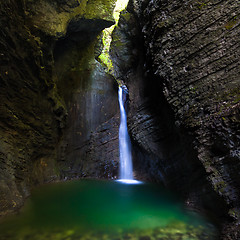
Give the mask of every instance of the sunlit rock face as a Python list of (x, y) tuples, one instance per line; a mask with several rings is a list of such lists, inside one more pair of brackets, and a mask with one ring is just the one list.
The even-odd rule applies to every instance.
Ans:
[[(124, 34), (124, 30), (120, 30), (120, 36), (126, 37), (130, 32), (130, 50), (139, 49), (141, 53), (135, 62), (140, 64), (134, 68), (126, 70), (122, 62), (122, 71), (126, 73), (124, 80), (128, 83), (130, 96), (129, 130), (133, 140), (142, 151), (137, 151), (148, 164), (144, 165), (159, 182), (161, 173), (168, 184), (189, 194), (189, 203), (197, 201), (205, 196), (209, 196), (208, 202), (216, 202), (212, 199), (222, 199), (227, 205), (228, 214), (238, 221), (239, 217), (239, 159), (239, 131), (240, 127), (239, 104), (239, 62), (238, 57), (240, 52), (239, 43), (239, 16), (240, 6), (234, 1), (209, 1), (205, 2), (191, 1), (173, 1), (131, 1), (129, 8), (136, 20), (132, 27), (127, 24), (131, 30)], [(139, 38), (136, 42), (135, 26), (139, 26), (139, 34), (142, 38), (142, 46)], [(238, 239), (238, 233), (231, 235), (231, 239)], [(215, 210), (221, 212), (223, 208), (219, 205)], [(152, 154), (146, 157), (146, 152)]]
[[(115, 1), (107, 0), (99, 0), (97, 1), (93, 0), (89, 1), (85, 0), (81, 1), (77, 0), (59, 0), (53, 1), (45, 0), (35, 1), (28, 0), (24, 2), (24, 8), (27, 21), (35, 28), (45, 32), (48, 35), (59, 38), (60, 37), (65, 37), (68, 30), (68, 28), (72, 28), (74, 32), (78, 32), (84, 29), (88, 32), (88, 30), (93, 32), (97, 30), (102, 30), (104, 24), (110, 26), (114, 21), (112, 14), (113, 10), (115, 6)], [(74, 24), (68, 25), (70, 20)]]
[[(23, 1), (7, 0), (0, 4), (1, 24), (0, 36), (1, 44), (0, 59), (1, 63), (0, 70), (1, 83), (0, 88), (1, 101), (0, 106), (0, 134), (1, 138), (0, 149), (0, 216), (17, 209), (22, 205), (25, 197), (29, 195), (31, 187), (37, 184), (57, 180), (63, 172), (61, 167), (66, 167), (59, 162), (63, 157), (59, 141), (65, 142), (65, 131), (74, 120), (80, 121), (81, 129), (73, 127), (76, 131), (69, 139), (70, 149), (69, 154), (79, 140), (82, 129), (89, 129), (82, 133), (85, 140), (90, 137), (90, 131), (95, 130), (98, 126), (111, 118), (116, 112), (114, 102), (114, 89), (111, 77), (104, 75), (104, 71), (94, 59), (96, 50), (95, 45), (99, 45), (95, 37), (106, 27), (111, 26), (114, 22), (112, 15), (115, 1), (86, 1), (49, 1), (45, 0), (35, 1)], [(82, 120), (79, 111), (86, 115)], [(82, 165), (76, 169), (81, 172)], [(110, 113), (104, 109), (111, 109)], [(84, 143), (80, 141), (78, 147)], [(103, 81), (106, 76), (107, 81)]]

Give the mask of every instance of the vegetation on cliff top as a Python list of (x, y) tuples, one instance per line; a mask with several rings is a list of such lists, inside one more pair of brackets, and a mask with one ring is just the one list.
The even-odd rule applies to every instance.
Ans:
[(103, 31), (103, 38), (102, 36), (103, 44), (103, 49), (101, 54), (98, 58), (100, 62), (104, 64), (107, 68), (108, 73), (112, 73), (113, 69), (113, 65), (109, 54), (110, 46), (112, 39), (111, 35), (114, 29), (117, 25), (119, 20), (120, 14), (120, 12), (126, 8), (128, 3), (128, 0), (117, 0), (115, 8), (113, 14), (113, 16), (115, 20), (115, 24), (109, 28), (107, 28), (104, 30)]

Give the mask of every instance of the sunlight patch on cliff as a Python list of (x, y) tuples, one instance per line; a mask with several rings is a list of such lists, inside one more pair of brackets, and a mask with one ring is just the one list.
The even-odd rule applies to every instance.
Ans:
[(101, 54), (99, 57), (99, 61), (104, 64), (107, 68), (108, 73), (112, 73), (113, 69), (113, 65), (111, 59), (109, 55), (110, 46), (112, 39), (112, 37), (111, 36), (114, 29), (117, 25), (120, 17), (120, 12), (126, 9), (127, 5), (129, 0), (117, 0), (115, 8), (113, 12), (113, 16), (115, 20), (115, 24), (109, 28), (104, 29), (103, 31), (103, 35), (102, 39), (103, 43), (103, 49)]

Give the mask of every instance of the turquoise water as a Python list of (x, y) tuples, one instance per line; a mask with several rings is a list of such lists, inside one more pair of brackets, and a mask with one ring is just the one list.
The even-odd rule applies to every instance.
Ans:
[(172, 195), (159, 186), (148, 184), (125, 184), (114, 181), (81, 180), (75, 181), (46, 185), (33, 191), (32, 195), (20, 213), (1, 222), (0, 229), (0, 240), (42, 240), (46, 239), (50, 240), (97, 239), (140, 239), (146, 235), (152, 239), (180, 239), (214, 239), (214, 228), (209, 228), (210, 225), (200, 216), (184, 210), (183, 205)]

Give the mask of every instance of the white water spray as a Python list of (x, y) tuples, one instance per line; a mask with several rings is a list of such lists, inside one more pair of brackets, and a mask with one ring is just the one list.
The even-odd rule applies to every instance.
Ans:
[(127, 119), (126, 112), (124, 106), (123, 95), (123, 91), (127, 90), (128, 89), (124, 86), (120, 86), (118, 92), (119, 103), (120, 109), (120, 116), (121, 122), (120, 120), (119, 135), (119, 143), (120, 163), (120, 178), (122, 181), (125, 180), (133, 180), (132, 164), (131, 145), (130, 138), (128, 134), (127, 123)]

